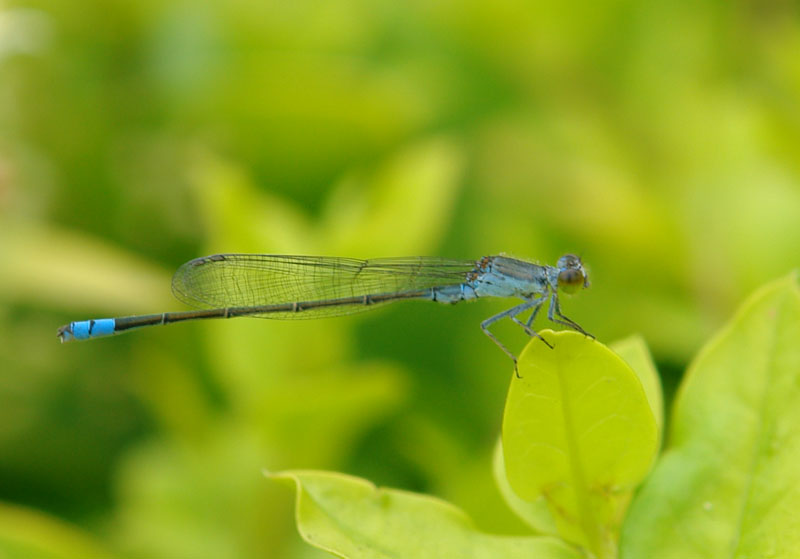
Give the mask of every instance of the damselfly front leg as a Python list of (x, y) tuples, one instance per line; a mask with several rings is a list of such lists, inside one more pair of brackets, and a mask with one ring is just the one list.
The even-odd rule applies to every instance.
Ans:
[(548, 319), (553, 322), (559, 324), (569, 327), (579, 332), (584, 335), (593, 339), (596, 337), (585, 331), (581, 326), (571, 319), (561, 314), (559, 301), (556, 293), (552, 293), (548, 313)]

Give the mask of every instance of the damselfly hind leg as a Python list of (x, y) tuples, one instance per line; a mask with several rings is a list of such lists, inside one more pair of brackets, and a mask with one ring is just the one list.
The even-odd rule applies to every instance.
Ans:
[[(517, 357), (490, 332), (489, 327), (496, 322), (504, 318), (509, 317), (516, 323), (522, 327), (526, 333), (541, 340), (551, 348), (553, 347), (527, 324), (523, 323), (516, 318), (518, 315), (534, 307), (533, 316), (539, 311), (544, 299), (540, 297), (523, 303), (484, 320), (480, 325), (482, 330), (514, 363), (514, 369), (516, 377), (521, 378), (518, 371), (518, 366)], [(529, 322), (533, 320), (529, 319)]]

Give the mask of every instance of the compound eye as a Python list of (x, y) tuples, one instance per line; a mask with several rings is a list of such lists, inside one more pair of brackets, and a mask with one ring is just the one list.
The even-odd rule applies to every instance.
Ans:
[(580, 268), (581, 264), (580, 258), (573, 254), (565, 254), (558, 259), (557, 266), (558, 268), (563, 270), (566, 269), (573, 269)]
[(574, 293), (585, 285), (586, 281), (586, 277), (582, 269), (578, 268), (569, 268), (560, 271), (558, 275), (558, 287), (566, 293)]

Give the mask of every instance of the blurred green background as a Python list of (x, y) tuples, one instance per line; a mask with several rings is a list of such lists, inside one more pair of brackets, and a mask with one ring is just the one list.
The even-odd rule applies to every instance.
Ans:
[[(465, 509), (482, 529), (502, 533), (525, 532), (498, 497), (490, 475), (490, 454), (498, 434), (511, 363), (478, 329), (479, 321), (513, 304), (506, 300), (448, 307), (407, 302), (353, 317), (312, 321), (239, 320), (169, 326), (81, 344), (58, 345), (55, 328), (68, 320), (182, 309), (170, 294), (170, 273), (189, 258), (219, 252), (261, 252), (375, 257), (423, 254), (470, 258), (503, 252), (551, 263), (563, 252), (581, 253), (591, 272), (592, 288), (564, 301), (564, 312), (606, 343), (639, 331), (650, 344), (670, 396), (690, 358), (751, 290), (797, 266), (800, 247), (800, 16), (795, 2), (525, 2), (255, 1), (111, 0), (0, 2), (0, 500), (0, 552), (13, 557), (120, 557), (307, 558), (328, 556), (301, 543), (293, 526), (292, 490), (264, 480), (261, 469), (316, 468), (344, 471), (386, 485), (438, 495)], [(513, 325), (498, 325), (496, 333), (518, 352), (527, 340)]]

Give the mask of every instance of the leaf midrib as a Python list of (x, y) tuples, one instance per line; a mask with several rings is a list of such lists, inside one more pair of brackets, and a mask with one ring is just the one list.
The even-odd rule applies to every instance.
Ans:
[(572, 419), (572, 408), (568, 390), (564, 368), (562, 363), (558, 360), (557, 367), (557, 376), (562, 398), (562, 410), (565, 429), (565, 436), (571, 460), (569, 460), (570, 468), (570, 475), (575, 492), (580, 524), (587, 537), (590, 549), (599, 557), (604, 557), (604, 549), (598, 531), (597, 521), (590, 505), (589, 494), (585, 479), (579, 447), (576, 437), (575, 429)]

